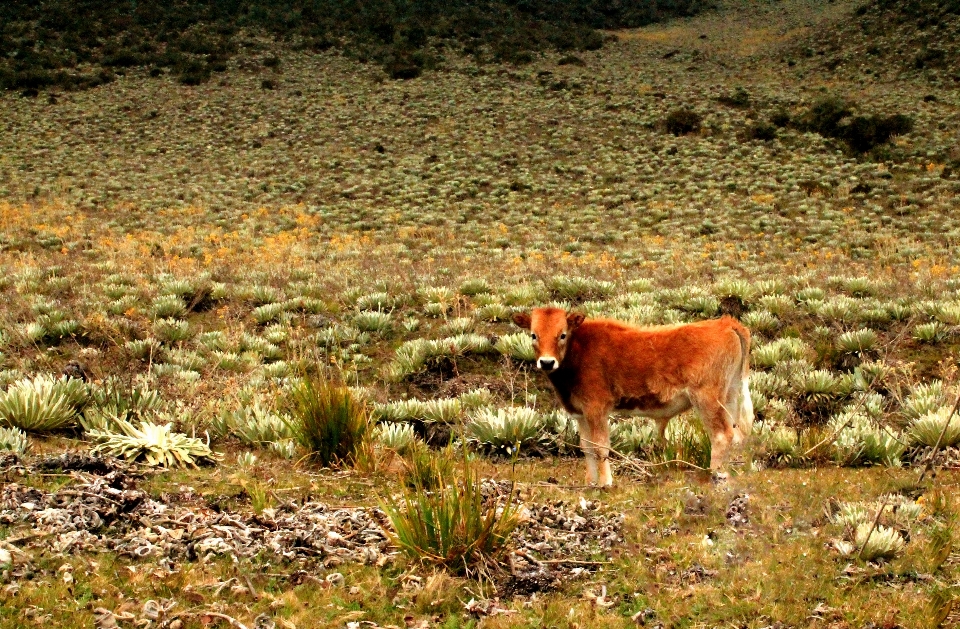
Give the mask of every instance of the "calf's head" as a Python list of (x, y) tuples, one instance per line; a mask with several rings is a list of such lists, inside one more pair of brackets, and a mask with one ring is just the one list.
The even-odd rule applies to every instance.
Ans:
[(528, 313), (516, 313), (513, 317), (514, 323), (522, 328), (530, 330), (534, 348), (536, 352), (536, 364), (542, 370), (549, 373), (556, 370), (562, 362), (566, 353), (570, 336), (573, 332), (584, 320), (584, 315), (577, 313), (569, 313), (559, 308), (537, 308)]

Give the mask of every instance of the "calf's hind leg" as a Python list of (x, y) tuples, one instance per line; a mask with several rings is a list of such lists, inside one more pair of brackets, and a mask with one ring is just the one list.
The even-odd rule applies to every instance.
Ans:
[(710, 468), (714, 470), (720, 469), (726, 460), (728, 450), (735, 435), (731, 419), (728, 412), (721, 403), (719, 397), (711, 396), (703, 396), (698, 399), (695, 405), (704, 427), (707, 431), (711, 442), (711, 457)]

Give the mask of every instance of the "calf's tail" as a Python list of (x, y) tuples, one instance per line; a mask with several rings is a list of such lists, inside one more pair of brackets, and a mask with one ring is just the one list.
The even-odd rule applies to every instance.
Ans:
[(740, 378), (740, 392), (739, 416), (737, 420), (737, 427), (742, 437), (746, 438), (752, 431), (754, 416), (754, 411), (749, 389), (749, 364), (751, 339), (749, 331), (741, 325), (734, 325), (733, 330), (739, 338), (741, 349)]

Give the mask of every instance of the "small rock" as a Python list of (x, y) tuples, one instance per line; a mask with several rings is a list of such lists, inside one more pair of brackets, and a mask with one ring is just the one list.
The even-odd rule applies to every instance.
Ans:
[(327, 575), (325, 579), (326, 582), (336, 587), (340, 587), (344, 585), (345, 581), (345, 578), (342, 573), (335, 572)]

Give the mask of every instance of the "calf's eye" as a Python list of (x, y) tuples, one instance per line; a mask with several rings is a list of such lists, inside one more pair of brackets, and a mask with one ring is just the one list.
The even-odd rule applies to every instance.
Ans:
[(537, 340), (537, 338), (538, 338), (536, 333), (531, 333), (531, 339), (533, 340)]
[(563, 340), (567, 337), (567, 333), (561, 333), (561, 334), (559, 338), (561, 339), (559, 340)]

